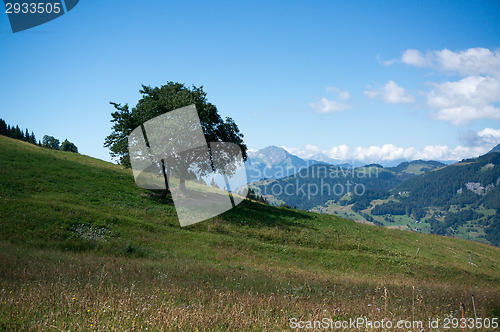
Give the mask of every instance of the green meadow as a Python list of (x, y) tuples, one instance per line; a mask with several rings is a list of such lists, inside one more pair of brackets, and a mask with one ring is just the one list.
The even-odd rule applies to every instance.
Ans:
[(328, 318), (337, 321), (366, 317), (371, 320), (423, 320), (449, 317), (474, 295), (474, 308), (470, 301), (463, 312), (466, 317), (500, 317), (500, 248), (466, 240), (397, 230), (361, 224), (340, 217), (266, 205), (248, 200), (219, 217), (180, 229), (173, 202), (159, 198), (156, 193), (136, 187), (131, 171), (120, 166), (75, 153), (52, 150), (0, 136), (0, 331), (82, 331), (182, 331), (289, 330), (292, 317), (304, 321)]

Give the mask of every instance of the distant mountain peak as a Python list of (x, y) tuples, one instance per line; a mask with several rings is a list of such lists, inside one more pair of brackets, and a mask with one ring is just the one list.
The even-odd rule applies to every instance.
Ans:
[(280, 147), (274, 146), (268, 146), (257, 151), (249, 154), (250, 157), (262, 160), (265, 164), (270, 165), (276, 164), (284, 161), (284, 160), (292, 155), (284, 149)]
[(332, 158), (328, 156), (323, 153), (317, 153), (306, 159), (308, 160), (312, 160), (316, 161), (321, 162), (332, 164), (336, 164), (342, 161)]

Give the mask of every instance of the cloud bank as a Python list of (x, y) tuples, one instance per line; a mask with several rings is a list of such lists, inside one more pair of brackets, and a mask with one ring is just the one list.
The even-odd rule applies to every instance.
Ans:
[[(415, 49), (408, 49), (402, 53), (401, 59), (395, 59), (383, 62), (386, 66), (399, 62), (411, 66), (430, 69), (435, 72), (450, 76), (455, 76), (459, 79), (438, 82), (428, 82), (429, 90), (420, 92), (425, 99), (424, 106), (431, 110), (430, 115), (432, 119), (446, 121), (455, 126), (464, 126), (481, 119), (489, 119), (500, 121), (500, 57), (500, 51), (483, 48), (471, 48), (456, 52), (446, 49), (424, 53)], [(369, 90), (364, 92), (370, 99), (380, 95), (386, 103), (410, 103), (416, 101), (409, 96), (405, 96), (405, 90), (401, 87), (397, 86), (393, 81), (389, 81), (382, 90)], [(393, 94), (388, 93), (392, 88)]]
[(355, 147), (350, 147), (346, 145), (342, 145), (334, 146), (327, 150), (323, 150), (314, 145), (306, 145), (302, 148), (290, 147), (284, 147), (287, 151), (300, 157), (306, 159), (318, 153), (322, 153), (331, 158), (336, 159), (340, 162), (358, 161), (367, 163), (376, 162), (384, 162), (403, 159), (406, 160), (414, 160), (418, 159), (431, 160), (454, 161), (475, 157), (485, 154), (494, 146), (500, 143), (500, 130), (486, 128), (476, 133), (470, 131), (462, 134), (460, 139), (463, 145), (459, 145), (455, 147), (451, 147), (444, 145), (430, 145), (420, 149), (413, 147), (400, 147), (393, 144), (386, 144), (381, 146)]

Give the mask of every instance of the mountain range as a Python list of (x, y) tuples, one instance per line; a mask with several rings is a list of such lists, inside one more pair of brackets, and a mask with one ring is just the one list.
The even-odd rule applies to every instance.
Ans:
[[(308, 158), (301, 158), (288, 152), (283, 148), (275, 146), (269, 146), (256, 151), (248, 151), (248, 159), (246, 164), (248, 181), (253, 182), (265, 179), (277, 179), (293, 175), (303, 169), (316, 164), (327, 164), (340, 167), (344, 169), (350, 169), (366, 165), (360, 161), (352, 160), (348, 161), (329, 157), (323, 153), (318, 153)], [(406, 163), (413, 162), (409, 160), (400, 159), (385, 162), (382, 166), (387, 167), (398, 167), (402, 163)], [(449, 161), (443, 162), (437, 162), (441, 165), (453, 163)]]
[(427, 233), (460, 237), (500, 246), (500, 145), (484, 155), (476, 158), (466, 159), (454, 164), (449, 165), (436, 161), (417, 160), (410, 162), (403, 162), (394, 167), (387, 167), (377, 164), (372, 164), (351, 169), (327, 164), (316, 163), (300, 170), (294, 174), (280, 178), (261, 180), (251, 184), (252, 188), (274, 205), (286, 205), (300, 209), (338, 215), (366, 223)]

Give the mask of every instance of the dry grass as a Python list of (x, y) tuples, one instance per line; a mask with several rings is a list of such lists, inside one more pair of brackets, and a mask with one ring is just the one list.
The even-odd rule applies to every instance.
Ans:
[[(262, 331), (288, 330), (289, 319), (294, 317), (300, 320), (320, 320), (326, 317), (336, 320), (363, 317), (373, 320), (427, 320), (431, 317), (443, 317), (456, 309), (470, 297), (475, 288), (442, 283), (416, 284), (409, 279), (382, 280), (378, 278), (369, 281), (361, 277), (331, 277), (302, 270), (284, 272), (268, 268), (254, 273), (247, 271), (233, 271), (222, 274), (195, 261), (181, 260), (149, 260), (44, 251), (22, 251), (4, 243), (1, 256), (0, 295), (0, 330), (35, 331), (55, 330), (68, 331), (82, 330), (105, 331), (171, 331), (253, 330)], [(490, 317), (500, 301), (500, 289), (493, 287), (481, 287), (476, 290), (477, 315), (483, 317)], [(472, 307), (468, 306), (466, 313), (470, 318)]]

